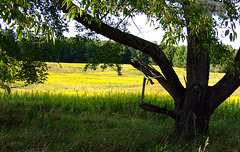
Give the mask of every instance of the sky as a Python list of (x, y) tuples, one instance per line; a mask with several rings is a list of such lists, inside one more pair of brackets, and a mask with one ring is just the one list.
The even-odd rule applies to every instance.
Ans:
[[(146, 24), (147, 20), (145, 16), (137, 16), (133, 19), (134, 21), (138, 27), (137, 28), (131, 20), (129, 20), (131, 25), (131, 26), (128, 27), (129, 31), (134, 35), (142, 38), (151, 42), (157, 42), (159, 45), (162, 40), (164, 33), (164, 31), (160, 29), (156, 30), (155, 31), (153, 25), (151, 28), (149, 24)], [(220, 32), (219, 33), (221, 41), (222, 39), (223, 44), (227, 44), (233, 46), (234, 49), (239, 49), (240, 45), (240, 27), (239, 23), (236, 23), (236, 30), (238, 37), (238, 39), (233, 42), (230, 42), (229, 37), (228, 35), (226, 38), (223, 37), (224, 33), (224, 31)], [(69, 33), (65, 32), (64, 35), (67, 37), (75, 36), (77, 34), (75, 31), (74, 22), (71, 22), (69, 26)], [(186, 42), (180, 42), (180, 45), (185, 45), (188, 43)], [(103, 37), (102, 37), (102, 39), (107, 39)], [(141, 33), (139, 31), (140, 29)]]

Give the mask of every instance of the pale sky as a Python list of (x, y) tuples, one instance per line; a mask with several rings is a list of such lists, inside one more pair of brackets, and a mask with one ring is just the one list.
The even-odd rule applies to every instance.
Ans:
[[(150, 26), (148, 23), (146, 26), (146, 17), (142, 16), (138, 16), (134, 18), (134, 21), (138, 27), (140, 29), (141, 33), (139, 31), (132, 21), (129, 19), (131, 26), (129, 27), (128, 28), (131, 33), (132, 34), (142, 38), (151, 42), (155, 41), (159, 44), (161, 41), (165, 32), (160, 29), (160, 27), (157, 31), (153, 29), (155, 28)], [(240, 46), (240, 28), (239, 23), (236, 23), (236, 30), (238, 37), (238, 39), (233, 42), (230, 42), (229, 37), (228, 35), (226, 38), (221, 37), (221, 39), (224, 44), (228, 44), (233, 46), (234, 49), (238, 49)], [(65, 32), (64, 34), (66, 37), (70, 37), (76, 35), (74, 24), (73, 21), (69, 26), (69, 33)], [(182, 44), (187, 44), (187, 42), (180, 42), (180, 46)], [(224, 32), (219, 32), (219, 35), (224, 35)]]

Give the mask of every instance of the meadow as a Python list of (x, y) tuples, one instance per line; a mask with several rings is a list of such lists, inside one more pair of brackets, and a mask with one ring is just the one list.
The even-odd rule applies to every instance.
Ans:
[[(112, 90), (120, 92), (137, 92), (141, 91), (143, 77), (142, 73), (135, 69), (130, 65), (124, 64), (122, 71), (122, 76), (118, 76), (116, 70), (110, 68), (103, 71), (102, 69), (92, 70), (83, 71), (85, 64), (71, 63), (72, 64), (64, 63), (49, 63), (50, 68), (48, 71), (49, 75), (48, 80), (44, 84), (32, 85), (26, 86), (28, 87), (13, 89), (16, 90), (25, 91), (36, 90), (56, 92), (56, 91), (63, 92), (65, 91), (70, 92), (85, 92), (83, 91), (92, 92), (99, 92)], [(222, 73), (210, 73), (210, 78), (209, 85), (214, 85), (218, 80), (225, 75)], [(160, 93), (166, 93), (166, 91), (155, 81), (156, 83), (153, 85), (148, 85), (147, 88), (149, 90)], [(184, 78), (186, 75), (186, 71), (182, 68), (174, 68), (180, 79), (183, 85), (185, 85)], [(236, 96), (240, 95), (240, 90), (238, 89), (232, 96)], [(158, 66), (154, 68), (159, 69)]]
[[(175, 136), (173, 129), (174, 127), (174, 121), (170, 118), (166, 116), (144, 111), (138, 106), (140, 102), (143, 77), (141, 73), (136, 70), (129, 65), (123, 65), (122, 76), (118, 76), (114, 69), (108, 69), (104, 71), (100, 69), (94, 71), (90, 70), (83, 72), (84, 64), (53, 63), (49, 63), (50, 67), (48, 81), (43, 84), (35, 85), (13, 89), (11, 96), (2, 92), (0, 96), (0, 151), (145, 151), (204, 151), (240, 151), (240, 121), (239, 117), (240, 113), (240, 94), (238, 90), (214, 112), (210, 122), (209, 134), (198, 137), (196, 139), (185, 142)], [(173, 109), (173, 100), (159, 84), (155, 83), (154, 85), (146, 85), (146, 91), (145, 102), (152, 103), (159, 106)], [(224, 75), (219, 73), (211, 73), (209, 85), (213, 85)], [(180, 68), (175, 68), (183, 84), (184, 80), (185, 71)], [(207, 140), (208, 146), (203, 150)]]

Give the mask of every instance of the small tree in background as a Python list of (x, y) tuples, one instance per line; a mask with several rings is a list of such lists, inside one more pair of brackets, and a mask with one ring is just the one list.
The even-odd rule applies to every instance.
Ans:
[[(4, 26), (8, 25), (11, 30), (5, 29), (5, 30), (0, 26), (0, 76), (0, 88), (7, 90), (10, 93), (11, 84), (17, 81), (21, 83), (24, 86), (31, 84), (41, 83), (45, 81), (47, 77), (46, 71), (48, 68), (44, 61), (49, 60), (51, 55), (55, 54), (54, 49), (47, 49), (45, 44), (56, 40), (50, 39), (51, 35), (53, 38), (53, 34), (51, 31), (55, 30), (54, 37), (59, 38), (63, 36), (63, 32), (67, 30), (67, 26), (68, 22), (66, 19), (61, 19), (60, 10), (56, 7), (56, 3), (54, 1), (50, 1), (46, 4), (46, 0), (37, 1), (33, 0), (21, 1), (22, 0), (12, 1), (4, 0), (0, 2), (1, 13), (0, 13), (1, 19), (5, 22)], [(40, 39), (43, 37), (47, 39)]]
[(28, 41), (24, 42), (25, 41), (23, 38), (21, 42), (17, 42), (16, 39), (15, 35), (12, 31), (6, 30), (0, 33), (0, 68), (0, 88), (4, 89), (10, 93), (11, 89), (11, 84), (17, 82), (15, 81), (22, 82), (20, 86), (24, 86), (35, 83), (41, 83), (45, 81), (47, 77), (47, 72), (46, 74), (47, 67), (46, 63), (42, 62), (38, 60), (41, 54), (39, 54), (40, 50), (40, 48), (39, 47), (34, 45), (34, 43)]

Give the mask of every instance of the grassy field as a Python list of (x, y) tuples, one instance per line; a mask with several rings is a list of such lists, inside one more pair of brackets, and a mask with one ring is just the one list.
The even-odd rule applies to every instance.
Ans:
[[(216, 110), (211, 118), (209, 134), (197, 138), (188, 142), (184, 142), (180, 139), (176, 138), (173, 130), (174, 126), (174, 121), (166, 116), (144, 111), (138, 107), (140, 101), (141, 93), (142, 77), (141, 73), (135, 70), (130, 65), (123, 65), (123, 76), (117, 76), (117, 73), (111, 69), (104, 71), (100, 70), (83, 72), (84, 64), (61, 64), (61, 69), (58, 64), (50, 63), (49, 78), (45, 84), (33, 85), (23, 88), (14, 89), (11, 95), (4, 94), (0, 94), (0, 151), (122, 151), (151, 151), (155, 152), (168, 151), (199, 151), (199, 146), (204, 147), (206, 139), (209, 137), (209, 144), (206, 151), (240, 151), (240, 121), (239, 117), (240, 113), (240, 101), (238, 90), (234, 94), (235, 96), (230, 98)], [(173, 102), (170, 96), (157, 84), (147, 86), (145, 102), (152, 103), (159, 106), (173, 109)], [(210, 86), (216, 83), (224, 74), (211, 74)], [(175, 68), (182, 82), (185, 74), (184, 69)]]
[[(143, 77), (142, 73), (135, 69), (130, 65), (123, 65), (122, 76), (118, 76), (116, 71), (113, 69), (108, 69), (104, 71), (100, 69), (96, 70), (88, 70), (85, 72), (83, 71), (85, 64), (81, 64), (73, 63), (72, 64), (64, 63), (59, 64), (57, 63), (49, 63), (50, 69), (48, 70), (49, 74), (48, 79), (44, 84), (34, 85), (26, 86), (28, 87), (14, 89), (14, 90), (27, 91), (36, 90), (56, 92), (99, 92), (112, 90), (120, 92), (141, 92), (142, 82)], [(149, 85), (145, 88), (148, 90), (151, 90), (151, 92), (165, 93), (167, 92), (155, 81), (156, 83), (153, 85)], [(209, 86), (213, 85), (225, 75), (222, 73), (210, 73), (210, 77)], [(186, 75), (186, 71), (181, 68), (174, 68), (180, 79), (183, 85), (185, 85), (184, 78)], [(234, 92), (233, 96), (240, 96), (240, 91), (239, 89)], [(158, 67), (155, 68), (158, 69)]]

